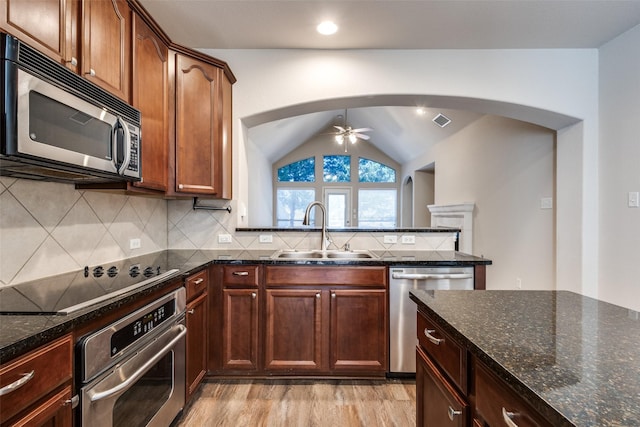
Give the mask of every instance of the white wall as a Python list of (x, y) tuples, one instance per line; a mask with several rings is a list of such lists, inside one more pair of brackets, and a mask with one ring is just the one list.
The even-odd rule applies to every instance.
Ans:
[(640, 311), (640, 208), (627, 208), (627, 196), (629, 191), (640, 191), (640, 25), (600, 48), (600, 197), (599, 208), (601, 213), (600, 234), (599, 298)]
[(204, 51), (227, 62), (239, 81), (234, 86), (234, 196), (249, 205), (249, 216), (255, 199), (259, 200), (263, 187), (253, 179), (253, 169), (266, 170), (264, 166), (248, 165), (246, 152), (252, 148), (247, 142), (243, 121), (250, 121), (261, 114), (281, 109), (294, 110), (309, 103), (347, 97), (367, 97), (390, 94), (414, 94), (434, 96), (440, 108), (459, 108), (520, 119), (558, 130), (557, 216), (557, 287), (597, 296), (598, 274), (598, 51), (593, 49), (557, 50), (420, 50), (395, 51), (219, 50)]
[(473, 230), (473, 253), (491, 259), (494, 263), (487, 271), (487, 289), (517, 289), (517, 278), (521, 279), (521, 289), (555, 290), (555, 217), (553, 209), (540, 209), (540, 202), (543, 197), (554, 197), (555, 187), (555, 131), (518, 121), (495, 116), (485, 116), (437, 145), (421, 159), (415, 162), (435, 163), (436, 172), (435, 191), (435, 204), (442, 205), (471, 202), (475, 204)]

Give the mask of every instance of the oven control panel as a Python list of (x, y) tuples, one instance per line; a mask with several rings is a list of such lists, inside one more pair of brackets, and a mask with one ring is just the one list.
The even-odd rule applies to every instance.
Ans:
[(139, 317), (116, 332), (111, 337), (111, 355), (113, 356), (117, 354), (125, 348), (143, 337), (172, 316), (175, 312), (175, 305), (174, 301), (170, 301)]

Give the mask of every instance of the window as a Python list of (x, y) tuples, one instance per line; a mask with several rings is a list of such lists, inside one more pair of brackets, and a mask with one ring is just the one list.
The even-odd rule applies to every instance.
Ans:
[(276, 225), (280, 227), (290, 227), (301, 226), (305, 211), (308, 204), (315, 200), (315, 189), (289, 188), (277, 188)]
[(379, 182), (396, 183), (396, 174), (394, 169), (388, 166), (378, 162), (360, 157), (359, 162), (359, 182)]
[(351, 165), (350, 167), (351, 157), (348, 155), (325, 155), (323, 158), (323, 172), (324, 182), (351, 182), (351, 177), (350, 173)]
[(391, 228), (396, 227), (396, 219), (397, 189), (384, 190), (380, 189), (359, 189), (358, 206), (358, 224), (360, 228)]
[(278, 182), (315, 182), (315, 157), (311, 157), (284, 166), (278, 169)]
[[(397, 226), (398, 202), (398, 188), (396, 168), (391, 166), (394, 162), (375, 150), (367, 147), (361, 148), (359, 153), (339, 154), (330, 154), (326, 144), (318, 144), (312, 147), (305, 144), (297, 149), (304, 154), (296, 159), (294, 151), (278, 163), (274, 163), (274, 225), (281, 227), (297, 227), (301, 225), (307, 205), (316, 199), (322, 201), (326, 208), (327, 214), (326, 220), (329, 227), (391, 228)], [(313, 209), (311, 218), (317, 218), (315, 225), (320, 225), (320, 215), (314, 215), (318, 209)]]

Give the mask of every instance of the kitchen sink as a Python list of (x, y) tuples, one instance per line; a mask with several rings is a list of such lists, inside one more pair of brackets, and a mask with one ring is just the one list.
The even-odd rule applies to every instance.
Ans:
[(373, 259), (378, 258), (370, 252), (365, 250), (361, 251), (351, 250), (347, 251), (343, 250), (328, 250), (324, 251), (320, 250), (281, 250), (274, 253), (271, 258), (274, 259), (347, 259)]

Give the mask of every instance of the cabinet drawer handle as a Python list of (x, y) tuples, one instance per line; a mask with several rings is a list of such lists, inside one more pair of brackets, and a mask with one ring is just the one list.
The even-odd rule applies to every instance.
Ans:
[(429, 330), (425, 328), (424, 333), (425, 335), (433, 344), (438, 345), (445, 341), (443, 340), (445, 339), (439, 339), (435, 337), (432, 335), (430, 335), (436, 331), (434, 330)]
[(254, 300), (257, 296), (258, 295), (254, 292), (253, 293), (252, 291), (251, 296)]
[(191, 310), (187, 310), (187, 313), (191, 315), (194, 314), (195, 310), (193, 309), (189, 309)]
[(184, 185), (183, 184), (179, 184), (178, 187), (180, 190), (184, 189)]
[(510, 427), (518, 427), (518, 425), (511, 418), (517, 416), (517, 414), (512, 412), (508, 412), (503, 406), (502, 408), (502, 414), (505, 424)]
[(34, 370), (27, 373), (23, 373), (21, 378), (12, 383), (0, 388), (0, 396), (2, 396), (12, 392), (24, 385), (33, 378), (35, 374)]
[(247, 276), (250, 274), (246, 271), (236, 271), (232, 273), (235, 276)]
[(200, 278), (194, 281), (194, 285), (198, 285), (202, 283), (203, 281), (204, 283), (204, 279), (202, 278)]
[(448, 416), (451, 421), (453, 421), (455, 416), (461, 415), (463, 411), (459, 410), (455, 410), (450, 406), (449, 405), (448, 412)]

